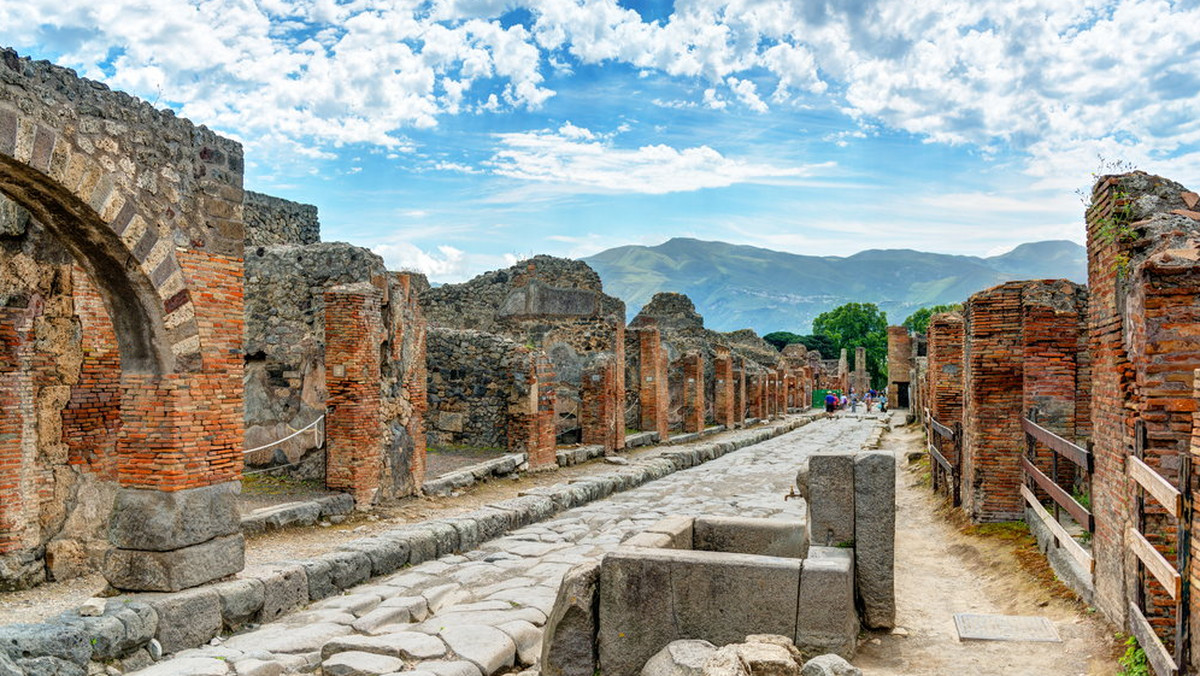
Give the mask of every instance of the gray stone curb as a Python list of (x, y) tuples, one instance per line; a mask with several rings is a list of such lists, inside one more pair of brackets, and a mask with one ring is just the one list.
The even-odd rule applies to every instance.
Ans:
[(309, 560), (273, 563), (247, 568), (235, 579), (168, 594), (139, 594), (109, 599), (101, 617), (83, 617), (71, 610), (41, 624), (15, 624), (0, 626), (0, 654), (35, 669), (51, 662), (60, 674), (87, 673), (88, 661), (115, 661), (135, 669), (147, 666), (163, 654), (203, 645), (223, 631), (236, 631), (249, 622), (268, 622), (296, 608), (327, 597), (400, 568), (474, 548), (484, 542), (564, 511), (697, 465), (794, 430), (819, 417), (815, 415), (779, 422), (733, 441), (723, 441), (681, 448), (669, 447), (607, 473), (529, 491), (462, 515), (406, 525), (340, 545), (337, 549)]
[(354, 498), (349, 494), (342, 493), (323, 497), (310, 501), (292, 502), (254, 510), (241, 518), (241, 531), (248, 536), (270, 531), (299, 526), (310, 526), (331, 516), (350, 514), (354, 508)]
[(426, 495), (448, 496), (455, 490), (469, 486), (480, 480), (495, 476), (505, 476), (517, 471), (527, 465), (528, 455), (524, 453), (506, 455), (470, 466), (435, 478), (422, 483), (422, 493)]

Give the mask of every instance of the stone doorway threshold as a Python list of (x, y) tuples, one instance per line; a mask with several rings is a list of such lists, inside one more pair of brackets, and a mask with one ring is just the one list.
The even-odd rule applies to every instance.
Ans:
[(1045, 617), (957, 613), (953, 617), (960, 640), (1025, 641), (1048, 642), (1062, 642), (1053, 623)]

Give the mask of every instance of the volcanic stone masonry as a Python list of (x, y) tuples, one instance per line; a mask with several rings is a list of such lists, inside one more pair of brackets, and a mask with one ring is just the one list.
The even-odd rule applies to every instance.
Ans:
[[(103, 302), (119, 357), (107, 349), (85, 353), (74, 329), (48, 342), (35, 333), (39, 327), (103, 324), (86, 292), (81, 301), (85, 316), (76, 322), (65, 271), (59, 273), (58, 295), (37, 292), (34, 265), (13, 285), (26, 291), (9, 294), (0, 322), (7, 367), (0, 377), (1, 427), (9, 432), (0, 439), (0, 554), (5, 561), (4, 584), (21, 586), (38, 580), (48, 541), (61, 534), (70, 514), (106, 515), (110, 510), (142, 518), (112, 522), (107, 573), (115, 585), (138, 589), (163, 589), (222, 576), (240, 567), (241, 538), (229, 484), (240, 476), (242, 437), (242, 152), (239, 144), (60, 68), (0, 50), (0, 191), (30, 213), (30, 218), (85, 274)], [(59, 431), (62, 409), (74, 400), (73, 422), (102, 444), (73, 463)], [(183, 524), (180, 510), (202, 504), (213, 509), (204, 524)], [(67, 556), (87, 555), (92, 537), (80, 537)], [(42, 262), (63, 271), (64, 255), (49, 253)], [(83, 354), (82, 361), (55, 363), (54, 353)], [(97, 480), (114, 487), (95, 489)]]

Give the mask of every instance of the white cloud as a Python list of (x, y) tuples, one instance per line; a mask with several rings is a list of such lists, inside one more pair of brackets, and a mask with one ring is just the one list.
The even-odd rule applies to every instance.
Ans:
[(382, 257), (388, 269), (419, 272), (433, 278), (461, 277), (467, 270), (468, 262), (463, 251), (448, 245), (440, 245), (436, 247), (436, 253), (432, 253), (407, 242), (395, 241), (372, 246), (372, 251)]
[(830, 168), (832, 164), (795, 167), (781, 167), (728, 158), (708, 145), (681, 149), (659, 144), (630, 148), (616, 147), (609, 138), (599, 138), (591, 131), (568, 125), (559, 130), (498, 134), (499, 148), (487, 165), (497, 174), (526, 181), (562, 185), (573, 191), (659, 194), (729, 186), (740, 183), (758, 183), (792, 181), (813, 175), (817, 170)]
[[(62, 55), (57, 59), (113, 86), (176, 105), (185, 116), (240, 136), (263, 156), (321, 158), (345, 144), (372, 144), (399, 152), (412, 148), (403, 130), (432, 127), (445, 115), (541, 108), (555, 95), (545, 77), (566, 77), (580, 65), (627, 64), (639, 75), (661, 73), (682, 79), (698, 93), (696, 101), (656, 100), (658, 106), (757, 111), (816, 103), (938, 143), (975, 145), (989, 154), (1006, 147), (1028, 155), (1027, 172), (1042, 184), (1060, 183), (1099, 147), (1139, 162), (1194, 172), (1200, 165), (1195, 148), (1200, 142), (1200, 84), (1193, 61), (1200, 48), (1200, 3), (1159, 0), (949, 0), (931, 4), (900, 0), (864, 0), (854, 3), (800, 3), (789, 0), (692, 0), (677, 3), (667, 21), (649, 23), (614, 0), (351, 0), (258, 0), (161, 0), (150, 4), (92, 0), (32, 0), (0, 3), (0, 43)], [(531, 21), (503, 26), (497, 17), (515, 8), (527, 8)]]

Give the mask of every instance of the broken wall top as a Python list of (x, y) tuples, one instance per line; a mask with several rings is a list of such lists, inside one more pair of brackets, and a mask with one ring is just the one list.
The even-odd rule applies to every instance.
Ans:
[(461, 284), (449, 284), (426, 290), (421, 295), (422, 309), (431, 324), (451, 328), (472, 329), (504, 333), (510, 320), (562, 317), (612, 319), (623, 324), (625, 308), (621, 300), (604, 294), (599, 276), (585, 262), (540, 255), (506, 269), (487, 272)]
[(317, 207), (251, 191), (245, 191), (244, 216), (246, 228), (246, 247), (293, 244), (298, 245), (314, 244), (320, 241), (320, 225)]

